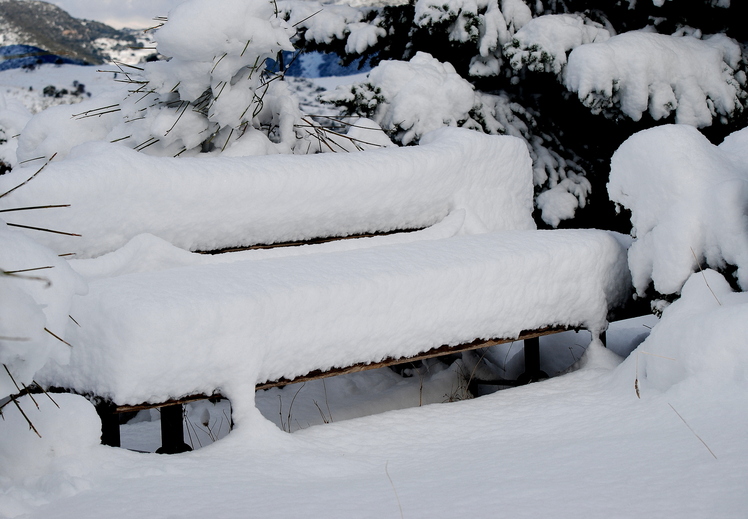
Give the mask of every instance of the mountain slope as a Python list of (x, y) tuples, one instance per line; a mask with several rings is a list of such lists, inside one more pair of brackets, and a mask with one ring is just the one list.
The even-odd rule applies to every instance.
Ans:
[(36, 0), (0, 0), (0, 46), (18, 44), (39, 47), (60, 56), (93, 64), (103, 63), (108, 57), (94, 44), (95, 40), (103, 38), (120, 41), (122, 45), (137, 45), (136, 39), (131, 33), (120, 31), (99, 22), (77, 19), (71, 16), (64, 10), (52, 4)]

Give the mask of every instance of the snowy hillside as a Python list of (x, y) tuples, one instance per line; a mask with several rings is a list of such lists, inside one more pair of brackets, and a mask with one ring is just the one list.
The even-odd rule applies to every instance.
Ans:
[(47, 2), (36, 0), (1, 0), (0, 5), (0, 48), (12, 45), (29, 45), (39, 47), (50, 53), (90, 64), (100, 64), (115, 59), (129, 63), (136, 63), (154, 51), (142, 48), (151, 46), (148, 36), (142, 33), (144, 27), (139, 30), (118, 30), (96, 21), (76, 19), (55, 5)]

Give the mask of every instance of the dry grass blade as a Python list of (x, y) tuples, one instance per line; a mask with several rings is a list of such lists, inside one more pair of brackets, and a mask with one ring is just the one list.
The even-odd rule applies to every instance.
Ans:
[(11, 399), (18, 409), (27, 422), (29, 426), (30, 430), (32, 430), (36, 433), (39, 438), (43, 438), (39, 432), (35, 427), (29, 418), (23, 410), (18, 402), (15, 397), (11, 397)]
[(34, 385), (40, 389), (50, 400), (59, 410), (60, 408), (61, 407), (57, 403), (47, 391), (39, 384), (34, 381), (32, 381)]
[(63, 208), (70, 207), (70, 204), (59, 204), (57, 205), (33, 206), (16, 208), (4, 209), (0, 209), (0, 213), (13, 212), (21, 211), (42, 209), (59, 208)]
[(404, 516), (402, 507), (400, 499), (393, 481), (388, 471), (388, 460), (385, 464), (385, 472), (388, 479), (391, 485), (396, 498), (401, 518), (402, 519), (404, 519)]
[(11, 373), (7, 365), (3, 363), (3, 366), (6, 372), (14, 385), (19, 393), (22, 391), (15, 379)]
[(81, 237), (81, 235), (79, 234), (60, 231), (44, 228), (11, 223), (7, 223), (8, 226), (13, 227), (22, 228), (26, 229), (52, 233), (57, 234), (76, 237)]
[(323, 11), (323, 9), (321, 9), (301, 20), (292, 25), (294, 26), (292, 27), (296, 27), (306, 21)]
[(702, 268), (700, 263), (697, 258), (693, 249), (694, 248), (690, 248), (690, 249), (704, 280), (707, 287), (709, 289), (713, 296), (720, 306), (722, 306), (722, 304), (719, 299), (714, 292), (708, 282), (706, 278), (706, 276)]
[(61, 342), (72, 348), (72, 345), (60, 337), (49, 330), (49, 329), (45, 327), (44, 330), (46, 332)]
[(121, 111), (119, 104), (114, 104), (90, 110), (76, 114), (74, 114), (71, 116), (79, 120), (82, 119), (92, 117), (97, 117), (106, 114)]
[(0, 269), (0, 275), (5, 275), (14, 277), (26, 280), (39, 281), (44, 283), (47, 287), (51, 286), (50, 280), (46, 278), (37, 276), (30, 276), (18, 273), (14, 273), (3, 271), (5, 270)]
[(683, 422), (694, 435), (705, 447), (714, 458), (714, 459), (718, 459), (717, 458), (713, 451), (709, 447), (706, 443), (693, 429), (686, 421), (681, 415), (672, 405), (668, 403), (670, 407)]
[[(4, 197), (23, 186), (34, 178), (45, 169), (45, 168), (55, 157), (58, 154), (56, 153), (49, 158), (45, 164), (25, 181), (12, 188), (6, 192), (0, 195), (0, 199)], [(34, 160), (36, 159), (31, 159)]]
[(44, 266), (46, 267), (41, 267), (25, 269), (13, 271), (4, 271), (5, 276), (6, 275), (12, 275), (20, 273), (30, 272), (33, 271), (49, 269), (54, 268), (53, 266)]

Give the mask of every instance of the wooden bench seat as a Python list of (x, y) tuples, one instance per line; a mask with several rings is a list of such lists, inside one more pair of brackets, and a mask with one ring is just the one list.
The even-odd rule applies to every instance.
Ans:
[[(625, 247), (609, 232), (591, 230), (511, 231), (433, 239), (363, 249), (254, 260), (201, 264), (92, 280), (87, 295), (75, 299), (71, 312), (80, 326), (71, 326), (69, 339), (74, 346), (69, 364), (44, 371), (42, 379), (103, 400), (102, 409), (123, 411), (181, 403), (188, 399), (222, 394), (232, 400), (254, 398), (246, 394), (254, 389), (415, 360), (575, 328), (600, 333), (606, 328), (608, 311), (627, 297), (630, 283)], [(116, 444), (113, 430), (104, 440)]]

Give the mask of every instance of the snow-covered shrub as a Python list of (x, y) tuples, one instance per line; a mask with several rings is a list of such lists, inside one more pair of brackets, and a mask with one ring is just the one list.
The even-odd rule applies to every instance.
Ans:
[(693, 127), (684, 125), (667, 125), (637, 133), (624, 142), (613, 156), (608, 190), (612, 200), (630, 210), (635, 240), (629, 251), (629, 264), (635, 289), (642, 296), (652, 282), (656, 291), (662, 294), (677, 294), (691, 273), (703, 263), (716, 269), (725, 269), (729, 266), (736, 267), (737, 282), (743, 290), (748, 290), (748, 169), (745, 150), (748, 143), (748, 128), (733, 134), (719, 146), (714, 146)]
[(605, 42), (579, 46), (571, 52), (565, 72), (565, 85), (571, 91), (577, 93), (580, 100), (594, 112), (614, 116), (621, 113), (636, 121), (647, 111), (654, 120), (666, 118), (674, 111), (676, 122), (702, 127), (711, 125), (714, 118), (727, 118), (742, 110), (748, 96), (745, 73), (741, 67), (741, 49), (737, 42), (723, 35), (717, 35), (701, 40), (691, 36), (671, 36), (642, 31), (635, 31), (614, 36)]
[(533, 180), (539, 194), (537, 201), (543, 221), (552, 226), (558, 226), (561, 220), (572, 218), (579, 207), (584, 207), (591, 188), (582, 168), (554, 136), (537, 131), (535, 115), (503, 94), (493, 95), (478, 91), (466, 80), (459, 75), (451, 64), (440, 62), (427, 53), (419, 52), (409, 61), (384, 61), (370, 72), (365, 82), (340, 87), (335, 91), (323, 96), (323, 100), (344, 107), (349, 114), (365, 114), (386, 130), (393, 132), (393, 138), (404, 145), (417, 143), (423, 134), (443, 126), (460, 126), (495, 135), (506, 134), (522, 138), (526, 142), (533, 161)]
[[(281, 76), (268, 73), (265, 60), (294, 49), (291, 40), (297, 30), (284, 19), (273, 3), (261, 0), (225, 0), (218, 9), (209, 0), (188, 0), (171, 10), (168, 21), (153, 35), (159, 51), (168, 60), (145, 63), (141, 68), (123, 67), (121, 72), (129, 86), (128, 92), (117, 92), (85, 102), (74, 107), (62, 107), (35, 117), (20, 138), (19, 155), (22, 160), (55, 154), (62, 159), (75, 145), (95, 140), (115, 142), (152, 155), (173, 156), (226, 151), (233, 155), (279, 153), (312, 153), (325, 150), (313, 121), (306, 119)], [(310, 26), (319, 37), (335, 31), (336, 20), (347, 13), (359, 16), (354, 8), (327, 8), (305, 22), (319, 24)]]
[(428, 54), (420, 52), (408, 62), (392, 61), (384, 62), (371, 71), (365, 83), (342, 87), (323, 99), (341, 106), (349, 106), (357, 111), (359, 102), (363, 111), (369, 113), (371, 117), (384, 128), (395, 131), (397, 140), (403, 144), (417, 142), (424, 133), (446, 126), (457, 126), (466, 121), (475, 103), (475, 93), (471, 84), (459, 75), (451, 64), (440, 63)]

